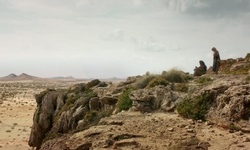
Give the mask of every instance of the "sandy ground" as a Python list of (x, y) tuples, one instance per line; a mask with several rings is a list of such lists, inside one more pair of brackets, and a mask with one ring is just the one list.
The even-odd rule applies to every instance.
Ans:
[(32, 124), (32, 122), (33, 114), (36, 108), (36, 106), (35, 99), (31, 99), (25, 98), (27, 99), (13, 99), (8, 101), (4, 101), (0, 106), (0, 149), (7, 150), (24, 150), (33, 149), (28, 146), (28, 144), (29, 137)]
[(66, 89), (78, 82), (71, 81), (73, 82), (61, 81), (49, 81), (51, 82), (43, 81), (32, 81), (26, 80), (28, 81), (0, 81), (0, 150), (29, 150), (33, 149), (28, 145), (29, 136), (30, 136), (31, 127), (33, 123), (33, 115), (36, 108), (36, 104), (35, 100), (34, 95), (48, 88), (62, 89)]

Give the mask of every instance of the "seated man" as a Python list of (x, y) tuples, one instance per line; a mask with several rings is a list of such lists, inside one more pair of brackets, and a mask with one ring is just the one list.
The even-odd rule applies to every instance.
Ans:
[(195, 67), (194, 72), (194, 76), (200, 76), (204, 74), (206, 74), (207, 68), (207, 67), (204, 62), (204, 61), (201, 60), (199, 61), (200, 65), (199, 67)]

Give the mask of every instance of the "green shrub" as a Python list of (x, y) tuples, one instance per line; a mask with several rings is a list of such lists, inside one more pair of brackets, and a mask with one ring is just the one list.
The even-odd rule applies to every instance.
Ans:
[(98, 93), (96, 93), (91, 89), (87, 89), (83, 92), (84, 94), (84, 96), (91, 98), (99, 96), (96, 94)]
[(159, 76), (160, 77), (156, 77), (149, 82), (147, 86), (147, 88), (151, 88), (156, 86), (161, 85), (165, 86), (169, 84), (168, 81), (167, 81), (163, 78)]
[(246, 79), (248, 81), (250, 81), (250, 76), (247, 76)]
[(163, 71), (162, 73), (162, 77), (166, 79), (168, 81), (174, 83), (180, 83), (187, 82), (190, 78), (191, 80), (191, 76), (190, 75), (185, 73), (182, 71), (176, 69), (172, 69), (168, 71)]
[(56, 91), (53, 89), (47, 89), (43, 91), (38, 94), (35, 95), (35, 97), (36, 101), (41, 102), (42, 102), (42, 100), (46, 94), (50, 91)]
[(123, 110), (128, 110), (131, 106), (132, 108), (132, 101), (129, 97), (129, 94), (134, 90), (132, 89), (128, 89), (124, 91), (118, 98), (117, 107), (120, 111)]
[(70, 105), (74, 104), (76, 101), (76, 100), (80, 98), (82, 96), (79, 94), (75, 95), (73, 95), (69, 97), (67, 97), (65, 105), (69, 106)]
[(193, 99), (192, 99), (188, 97), (184, 98), (184, 100), (177, 105), (177, 110), (180, 115), (184, 117), (189, 118), (196, 120), (205, 120), (205, 115), (208, 111), (211, 106), (212, 106), (213, 100), (213, 96), (214, 95), (206, 93), (208, 94), (204, 94)]
[(237, 131), (240, 131), (242, 129), (240, 127), (234, 124), (232, 124), (229, 128), (229, 129)]
[(250, 66), (248, 65), (249, 66), (244, 66), (234, 71), (230, 71), (230, 74), (237, 74), (235, 75), (244, 74), (248, 74), (249, 72), (248, 71), (250, 70)]
[(35, 120), (38, 125), (39, 122), (41, 110), (41, 106), (39, 105), (38, 105), (37, 109), (35, 113), (36, 113), (36, 117)]
[(179, 84), (175, 84), (174, 89), (175, 91), (184, 92), (188, 92), (189, 87), (188, 86), (186, 83), (177, 83)]
[(98, 115), (98, 111), (92, 110), (88, 112), (84, 117), (84, 121), (90, 123), (94, 122), (96, 119)]
[(211, 77), (204, 76), (199, 78), (196, 80), (196, 83), (203, 84), (208, 84), (212, 83), (213, 79), (209, 78)]
[(136, 81), (133, 85), (136, 89), (142, 89), (146, 87), (150, 81), (154, 79), (156, 76), (154, 75), (146, 75), (148, 76), (143, 76)]
[(97, 79), (95, 79), (87, 83), (86, 87), (89, 88), (91, 88), (99, 84), (101, 81)]

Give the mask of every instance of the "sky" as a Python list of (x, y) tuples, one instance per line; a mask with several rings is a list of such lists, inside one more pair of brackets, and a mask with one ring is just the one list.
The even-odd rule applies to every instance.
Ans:
[(72, 76), (78, 78), (108, 78), (112, 77), (125, 78), (129, 76), (142, 75), (148, 72), (156, 74), (175, 68), (192, 74), (194, 67), (199, 65), (199, 60), (203, 60), (209, 68), (212, 64), (212, 53), (211, 48), (216, 47), (219, 51), (222, 59), (245, 57), (250, 51), (250, 0), (0, 0), (0, 76), (5, 76), (11, 73), (19, 74), (26, 73), (34, 76), (43, 77)]

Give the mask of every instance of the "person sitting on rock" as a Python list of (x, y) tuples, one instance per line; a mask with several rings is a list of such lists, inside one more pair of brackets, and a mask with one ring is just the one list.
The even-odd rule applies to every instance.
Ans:
[(205, 61), (200, 60), (199, 62), (200, 66), (198, 67), (196, 66), (194, 70), (194, 76), (200, 76), (204, 74), (206, 74), (207, 68), (207, 67), (204, 62)]

